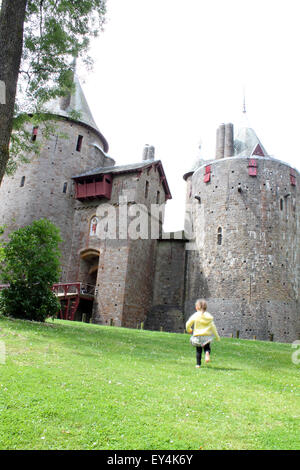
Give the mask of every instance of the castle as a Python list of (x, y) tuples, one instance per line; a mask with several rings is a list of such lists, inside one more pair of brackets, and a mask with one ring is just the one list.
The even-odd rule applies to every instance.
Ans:
[[(186, 319), (193, 313), (195, 300), (200, 297), (206, 298), (221, 336), (238, 335), (242, 338), (289, 342), (299, 339), (300, 327), (300, 225), (299, 172), (283, 162), (269, 156), (253, 130), (247, 126), (237, 130), (230, 124), (222, 124), (217, 131), (216, 157), (206, 162), (200, 157), (184, 176), (186, 183), (186, 221), (184, 231), (171, 234), (162, 232), (163, 211), (159, 210), (153, 215), (152, 207), (161, 207), (172, 197), (161, 160), (155, 160), (153, 147), (146, 146), (141, 162), (118, 166), (108, 154), (108, 143), (95, 123), (79, 82), (75, 74), (75, 91), (72, 95), (51, 101), (46, 108), (55, 121), (57, 131), (49, 138), (43, 140), (41, 127), (32, 129), (32, 140), (40, 139), (42, 143), (40, 155), (29, 163), (20, 165), (13, 177), (5, 177), (0, 188), (0, 225), (6, 224), (8, 232), (36, 220), (47, 217), (59, 227), (63, 238), (61, 284), (81, 282), (83, 286), (95, 286), (92, 296), (82, 294), (74, 319), (85, 319), (100, 324), (135, 328), (143, 324), (146, 329), (183, 332)], [(115, 212), (116, 236), (99, 237), (99, 227), (110, 206)], [(141, 211), (146, 221), (148, 235), (144, 236), (141, 229)], [(136, 220), (133, 236), (128, 236), (127, 228)], [(156, 222), (154, 235), (149, 228), (153, 218)], [(76, 119), (71, 117), (74, 110), (79, 113)], [(107, 218), (104, 230), (109, 233)]]

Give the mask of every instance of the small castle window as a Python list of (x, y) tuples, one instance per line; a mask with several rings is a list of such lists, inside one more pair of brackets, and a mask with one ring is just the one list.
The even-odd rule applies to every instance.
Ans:
[(160, 191), (157, 191), (156, 202), (156, 204), (159, 204), (160, 198)]
[(217, 237), (217, 241), (218, 245), (222, 245), (222, 229), (220, 226), (218, 229)]
[(83, 137), (84, 136), (80, 135), (79, 134), (77, 142), (76, 151), (80, 152), (82, 147)]
[(33, 126), (31, 141), (32, 139), (32, 142), (36, 141), (38, 132), (38, 128), (36, 125), (34, 128)]
[(145, 192), (145, 198), (147, 199), (148, 198), (149, 188), (149, 183), (150, 182), (146, 181)]
[(24, 187), (25, 183), (25, 176), (22, 176), (20, 184), (20, 187)]
[(282, 212), (283, 208), (283, 200), (281, 197), (280, 202), (280, 209)]
[(67, 190), (68, 184), (66, 181), (63, 186), (63, 193), (66, 194)]

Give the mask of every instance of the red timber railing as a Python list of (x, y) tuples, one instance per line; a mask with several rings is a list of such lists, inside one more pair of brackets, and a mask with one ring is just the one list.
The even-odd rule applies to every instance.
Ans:
[(75, 314), (78, 308), (80, 300), (80, 289), (81, 285), (79, 281), (78, 283), (61, 283), (53, 285), (52, 290), (57, 297), (61, 304), (61, 308), (58, 313), (58, 317), (62, 319), (69, 320), (74, 320)]
[[(95, 293), (96, 288), (92, 285), (80, 282), (74, 282), (72, 283), (61, 283), (53, 284), (52, 289), (51, 289), (58, 299), (60, 301), (61, 307), (60, 311), (58, 313), (58, 317), (62, 319), (69, 320), (73, 321), (81, 298), (88, 300), (93, 301)], [(11, 286), (8, 284), (0, 284), (0, 291), (8, 288)]]
[(58, 314), (59, 318), (73, 321), (80, 302), (80, 297), (89, 300), (93, 300), (95, 293), (95, 286), (79, 282), (73, 283), (59, 283), (53, 285), (52, 290), (60, 301), (61, 305), (61, 308)]

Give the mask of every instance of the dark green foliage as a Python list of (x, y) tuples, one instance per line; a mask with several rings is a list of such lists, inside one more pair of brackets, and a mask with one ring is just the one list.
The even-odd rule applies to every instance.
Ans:
[(21, 69), (23, 97), (31, 108), (37, 103), (44, 102), (53, 97), (64, 94), (72, 89), (73, 83), (73, 75), (70, 69), (70, 59), (80, 57), (88, 64), (91, 60), (87, 55), (90, 39), (97, 36), (101, 30), (105, 19), (106, 7), (106, 0), (28, 0), (26, 14), (24, 33), (24, 45)]
[(3, 244), (1, 263), (1, 278), (4, 283), (11, 286), (1, 292), (0, 303), (0, 310), (4, 315), (31, 320), (43, 321), (50, 316), (56, 316), (59, 306), (59, 302), (51, 290), (52, 284), (59, 281), (60, 265), (59, 261), (60, 257), (59, 244), (62, 241), (57, 227), (46, 219), (41, 219), (10, 234), (8, 242)]

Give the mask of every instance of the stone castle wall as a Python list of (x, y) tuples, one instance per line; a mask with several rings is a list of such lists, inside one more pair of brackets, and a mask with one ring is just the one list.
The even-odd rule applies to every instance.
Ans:
[[(182, 332), (187, 319), (194, 311), (195, 300), (200, 297), (208, 299), (208, 309), (214, 316), (220, 335), (227, 336), (239, 332), (240, 337), (288, 342), (298, 339), (300, 331), (300, 237), (299, 178), (298, 172), (296, 186), (291, 185), (290, 166), (269, 157), (255, 157), (257, 164), (257, 176), (249, 176), (249, 158), (243, 157), (224, 158), (208, 162), (187, 178), (187, 214), (185, 227), (188, 233), (195, 233), (195, 241), (159, 239), (163, 220), (160, 214), (156, 238), (151, 237), (151, 204), (165, 204), (166, 198), (160, 174), (155, 165), (133, 172), (114, 173), (111, 200), (75, 201), (72, 177), (98, 167), (113, 166), (114, 162), (101, 151), (103, 145), (97, 132), (81, 124), (61, 119), (57, 124), (57, 133), (44, 142), (40, 155), (27, 164), (21, 164), (13, 177), (5, 177), (0, 188), (0, 225), (7, 224), (7, 232), (26, 225), (39, 218), (47, 218), (59, 226), (64, 242), (62, 246), (62, 282), (78, 281), (96, 284), (97, 291), (93, 307), (93, 322), (135, 328), (142, 323), (149, 329)], [(119, 224), (115, 239), (100, 240), (90, 234), (90, 223), (101, 207), (107, 203), (115, 209), (118, 217), (124, 203), (129, 211), (128, 228), (138, 226), (137, 217), (148, 220), (148, 231), (140, 233), (135, 239), (119, 237)], [(204, 182), (205, 168), (210, 165), (210, 182)], [(83, 138), (80, 151), (76, 149), (79, 135)], [(139, 204), (144, 204), (142, 212), (138, 212)], [(42, 138), (39, 128), (38, 139)]]
[[(29, 224), (38, 219), (47, 218), (59, 227), (64, 241), (61, 247), (62, 251), (62, 281), (70, 280), (68, 276), (72, 262), (70, 255), (73, 234), (76, 229), (73, 224), (74, 209), (76, 202), (74, 198), (74, 187), (72, 177), (93, 167), (100, 166), (103, 162), (103, 154), (92, 145), (96, 143), (102, 149), (102, 142), (94, 131), (82, 125), (65, 120), (55, 122), (57, 129), (57, 134), (52, 136), (44, 143), (39, 155), (33, 158), (29, 164), (21, 164), (12, 177), (5, 176), (0, 188), (0, 224), (5, 224), (8, 232)], [(76, 151), (78, 135), (83, 136), (81, 151)], [(42, 139), (41, 129), (39, 129), (37, 139)], [(21, 187), (22, 178), (25, 178), (23, 187)], [(67, 186), (63, 193), (65, 182)]]
[(211, 178), (209, 183), (204, 183), (205, 165), (194, 173), (192, 193), (201, 197), (201, 202), (194, 199), (193, 206), (196, 249), (188, 251), (185, 314), (187, 318), (194, 309), (195, 298), (202, 297), (208, 299), (208, 309), (214, 315), (220, 335), (230, 335), (240, 331), (240, 337), (267, 340), (272, 334), (275, 341), (292, 341), (298, 339), (299, 331), (299, 268), (300, 264), (299, 253), (299, 180), (296, 186), (292, 186), (290, 180), (290, 167), (282, 162), (266, 157), (255, 157), (257, 162), (257, 176), (249, 176), (248, 171), (249, 159), (235, 157), (211, 162)]
[(183, 311), (185, 282), (185, 240), (176, 240), (160, 239), (157, 244), (153, 296), (153, 305), (148, 313), (145, 328), (153, 330), (158, 330), (163, 329), (164, 331), (177, 332), (184, 332), (184, 315)]
[[(115, 207), (118, 214), (120, 207), (120, 196), (126, 199), (128, 214), (128, 225), (129, 233), (131, 224), (138, 225), (134, 220), (140, 217), (141, 224), (143, 217), (149, 223), (148, 232), (139, 234), (135, 240), (130, 236), (126, 239), (106, 240), (101, 242), (100, 249), (99, 267), (97, 280), (98, 294), (94, 303), (93, 320), (97, 323), (137, 328), (136, 327), (146, 320), (146, 316), (152, 305), (154, 270), (155, 255), (157, 240), (151, 239), (150, 226), (150, 219), (151, 204), (155, 204), (159, 198), (160, 205), (165, 201), (165, 193), (157, 170), (153, 167), (136, 173), (130, 174), (115, 175), (113, 179), (113, 189), (110, 203)], [(138, 208), (137, 203), (143, 205), (142, 213), (136, 212)], [(117, 223), (117, 237), (119, 234), (119, 227)]]

